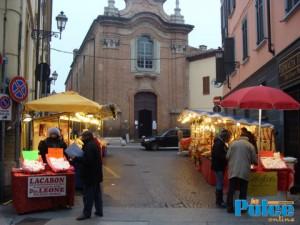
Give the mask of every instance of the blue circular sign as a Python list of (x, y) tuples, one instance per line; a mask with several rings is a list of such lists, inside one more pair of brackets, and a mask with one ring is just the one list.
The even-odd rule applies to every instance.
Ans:
[(0, 99), (0, 108), (5, 109), (5, 110), (9, 108), (10, 108), (11, 105), (11, 101), (9, 97), (7, 96), (1, 96)]

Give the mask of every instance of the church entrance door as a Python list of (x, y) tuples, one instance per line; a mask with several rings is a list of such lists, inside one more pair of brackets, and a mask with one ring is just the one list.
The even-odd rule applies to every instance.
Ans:
[(141, 138), (144, 136), (151, 136), (153, 133), (153, 128), (152, 126), (153, 122), (157, 120), (157, 98), (155, 94), (148, 92), (140, 92), (142, 93), (137, 93), (135, 96), (134, 109), (135, 107), (135, 121), (137, 121), (137, 132), (136, 136), (137, 138)]

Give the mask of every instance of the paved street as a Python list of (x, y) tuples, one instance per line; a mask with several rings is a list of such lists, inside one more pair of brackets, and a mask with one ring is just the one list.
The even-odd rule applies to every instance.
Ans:
[[(76, 202), (73, 209), (66, 209), (54, 211), (42, 212), (19, 216), (15, 212), (11, 205), (5, 206), (0, 206), (0, 225), (74, 225), (78, 224), (97, 225), (200, 225), (223, 225), (240, 224), (244, 225), (265, 224), (270, 224), (266, 218), (251, 218), (247, 215), (237, 218), (232, 215), (227, 214), (224, 210), (214, 208), (214, 188), (206, 184), (199, 173), (194, 169), (189, 158), (182, 156), (178, 156), (175, 151), (166, 151), (150, 152), (142, 150), (135, 145), (130, 147), (114, 147), (109, 150), (109, 154), (105, 161), (104, 202), (105, 207), (104, 212), (105, 216), (102, 219), (94, 217), (90, 220), (86, 222), (78, 222), (74, 219), (81, 213), (82, 206), (80, 193), (76, 197)], [(296, 208), (297, 219), (300, 216)]]
[(135, 148), (131, 149), (126, 148), (122, 149), (113, 149), (105, 162), (105, 180), (104, 184), (105, 202), (107, 206), (145, 208), (209, 208), (214, 207), (214, 189), (206, 183), (198, 172), (193, 167), (191, 162), (188, 158), (178, 156), (174, 150), (163, 150), (156, 152), (146, 151)]

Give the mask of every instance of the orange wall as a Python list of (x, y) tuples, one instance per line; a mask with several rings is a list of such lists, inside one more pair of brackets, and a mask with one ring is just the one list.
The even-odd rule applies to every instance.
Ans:
[[(233, 89), (249, 77), (265, 64), (272, 59), (273, 55), (268, 50), (268, 41), (266, 40), (259, 46), (256, 45), (256, 15), (255, 0), (236, 0), (236, 8), (228, 22), (228, 31), (229, 37), (235, 37), (235, 51), (236, 61), (240, 62), (240, 68), (237, 68), (230, 78), (231, 88)], [(285, 48), (294, 41), (300, 37), (300, 9), (296, 10), (294, 14), (290, 16), (288, 20), (284, 21), (285, 15), (285, 0), (271, 0), (271, 15), (272, 37), (272, 41), (276, 54), (280, 53)], [(248, 52), (249, 58), (243, 63), (242, 29), (242, 23), (245, 17), (248, 21)], [(265, 36), (267, 39), (267, 0), (264, 1), (265, 17)], [(229, 91), (226, 85), (224, 88), (224, 94), (227, 94)]]

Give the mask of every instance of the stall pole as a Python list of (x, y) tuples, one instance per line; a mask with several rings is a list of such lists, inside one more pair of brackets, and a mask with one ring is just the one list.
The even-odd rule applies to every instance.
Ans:
[(258, 151), (258, 161), (257, 159), (258, 163), (258, 166), (260, 166), (259, 154), (261, 150), (261, 127), (262, 113), (262, 109), (259, 109), (259, 136)]
[(17, 103), (16, 110), (17, 110), (16, 114), (15, 131), (15, 136), (16, 134), (15, 141), (15, 158), (16, 166), (19, 167), (19, 165), (20, 159), (19, 161), (20, 155), (20, 145), (21, 139), (20, 141), (21, 129), (21, 122), (20, 118), (21, 112), (21, 104), (19, 103)]
[(70, 114), (68, 114), (68, 145), (70, 145)]
[(261, 149), (260, 150), (261, 147), (261, 131), (262, 117), (262, 109), (259, 109), (259, 138), (258, 149), (258, 153)]

